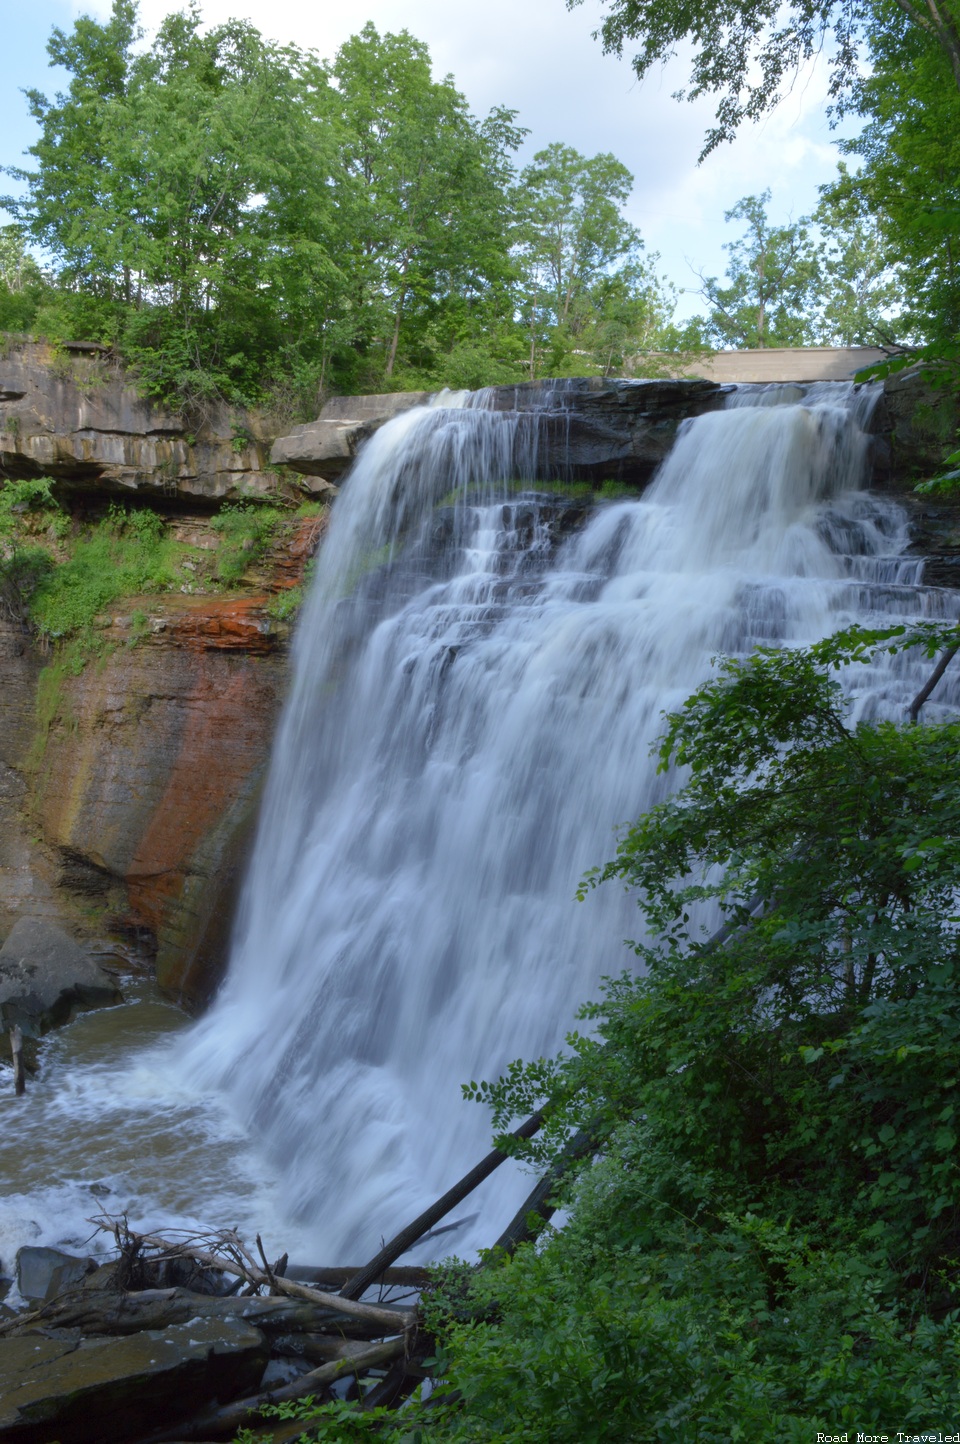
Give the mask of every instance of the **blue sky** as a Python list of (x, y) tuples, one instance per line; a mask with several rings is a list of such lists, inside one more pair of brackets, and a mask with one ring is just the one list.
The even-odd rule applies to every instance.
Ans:
[[(224, 0), (204, 0), (202, 13), (210, 23), (235, 15), (250, 19), (268, 38), (312, 48), (331, 58), (340, 43), (370, 19), (382, 30), (406, 29), (429, 45), (438, 73), (451, 73), (478, 114), (501, 102), (519, 111), (519, 121), (531, 129), (527, 152), (558, 140), (590, 155), (611, 150), (634, 173), (635, 185), (628, 212), (650, 248), (661, 253), (660, 269), (683, 291), (697, 288), (695, 269), (721, 275), (725, 266), (722, 242), (736, 232), (723, 224), (723, 212), (744, 195), (772, 190), (771, 218), (796, 218), (816, 205), (817, 187), (835, 171), (836, 155), (825, 112), (826, 82), (823, 69), (812, 66), (774, 113), (697, 166), (697, 157), (713, 109), (707, 101), (691, 105), (670, 98), (687, 77), (681, 60), (639, 86), (627, 61), (605, 55), (591, 34), (602, 11), (598, 0), (568, 12), (562, 0), (485, 0), (482, 6), (455, 6), (448, 0)], [(6, 0), (4, 31), (5, 86), (0, 91), (0, 164), (17, 165), (35, 133), (20, 89), (36, 87), (48, 93), (57, 88), (57, 76), (48, 66), (45, 45), (54, 24), (67, 29), (83, 11), (105, 18), (110, 0), (35, 0), (28, 5)], [(174, 0), (141, 0), (141, 15), (149, 28), (177, 4)], [(680, 316), (700, 308), (695, 293), (682, 296)]]

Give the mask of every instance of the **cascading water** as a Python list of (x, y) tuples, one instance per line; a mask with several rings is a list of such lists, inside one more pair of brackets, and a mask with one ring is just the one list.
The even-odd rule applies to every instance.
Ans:
[[(638, 925), (630, 900), (608, 888), (578, 905), (572, 895), (583, 870), (611, 854), (615, 829), (655, 802), (665, 787), (649, 755), (664, 710), (680, 702), (708, 673), (714, 653), (745, 653), (758, 643), (804, 643), (857, 619), (924, 606), (917, 561), (901, 559), (905, 525), (898, 507), (860, 493), (866, 442), (851, 413), (852, 389), (839, 387), (794, 406), (769, 393), (752, 393), (765, 405), (715, 412), (688, 424), (646, 497), (604, 506), (567, 536), (578, 507), (502, 485), (533, 470), (532, 433), (517, 438), (518, 417), (476, 409), (409, 412), (374, 437), (338, 500), (298, 639), (293, 694), (281, 729), (227, 983), (215, 1007), (189, 1040), (186, 1063), (201, 1087), (223, 1088), (265, 1143), (293, 1215), (314, 1221), (326, 1258), (359, 1257), (448, 1186), (490, 1146), (484, 1113), (460, 1100), (459, 1084), (557, 1046), (577, 1004), (627, 961), (620, 941)], [(914, 683), (862, 672), (860, 708), (883, 706)], [(440, 1247), (489, 1243), (499, 1230), (480, 1201), (481, 1220)], [(495, 1183), (504, 1216), (527, 1182)]]
[[(487, 1151), (490, 1131), (484, 1110), (460, 1100), (460, 1082), (495, 1075), (513, 1058), (554, 1050), (600, 976), (630, 963), (621, 943), (640, 926), (631, 898), (611, 886), (574, 902), (583, 870), (611, 856), (618, 828), (656, 801), (668, 785), (648, 755), (662, 717), (710, 674), (710, 657), (767, 644), (801, 644), (848, 624), (958, 614), (955, 595), (920, 585), (920, 562), (903, 556), (907, 522), (895, 503), (863, 494), (862, 392), (836, 387), (738, 390), (731, 406), (687, 423), (654, 485), (640, 499), (604, 502), (516, 485), (538, 476), (538, 417), (485, 410), (482, 397), (404, 413), (372, 437), (338, 499), (296, 640), (294, 688), (281, 727), (227, 980), (210, 1014), (171, 1045), (109, 1056), (94, 1014), (51, 1041), (44, 1074), (0, 1146), (0, 1256), (21, 1241), (78, 1241), (90, 1232), (81, 1221), (102, 1206), (147, 1226), (239, 1224), (316, 1263), (359, 1262)], [(530, 1185), (510, 1164), (470, 1200), (458, 1231), (423, 1246), (441, 1253), (491, 1243)], [(849, 672), (858, 715), (901, 715), (928, 670), (922, 661), (901, 656)], [(71, 1033), (88, 1040), (81, 1061), (57, 1070)], [(960, 703), (948, 673), (940, 706)]]

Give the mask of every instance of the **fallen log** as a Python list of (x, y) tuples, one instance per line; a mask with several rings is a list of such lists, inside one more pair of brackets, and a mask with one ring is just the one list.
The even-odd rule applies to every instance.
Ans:
[(350, 1375), (358, 1376), (371, 1369), (393, 1361), (404, 1354), (404, 1340), (397, 1339), (373, 1346), (350, 1358), (328, 1363), (277, 1389), (238, 1400), (195, 1417), (188, 1425), (155, 1432), (142, 1437), (130, 1444), (172, 1444), (176, 1441), (202, 1441), (235, 1431), (252, 1421), (261, 1422), (257, 1417), (265, 1406), (305, 1397), (326, 1388), (338, 1379)]
[(532, 1240), (536, 1236), (537, 1226), (532, 1220), (548, 1221), (558, 1207), (553, 1200), (556, 1186), (569, 1171), (575, 1162), (593, 1152), (596, 1146), (596, 1135), (589, 1130), (577, 1132), (566, 1145), (557, 1161), (537, 1183), (517, 1213), (494, 1244), (494, 1249), (512, 1254), (522, 1243)]
[[(361, 1265), (332, 1267), (326, 1267), (290, 1264), (284, 1273), (287, 1278), (323, 1289), (340, 1289), (360, 1272)], [(430, 1282), (430, 1270), (421, 1266), (398, 1266), (385, 1268), (377, 1281), (385, 1286), (418, 1289), (425, 1287)]]
[[(195, 1318), (242, 1318), (268, 1335), (300, 1333), (312, 1334), (330, 1333), (334, 1340), (347, 1337), (362, 1341), (382, 1337), (387, 1330), (382, 1321), (349, 1319), (340, 1312), (302, 1300), (279, 1296), (245, 1298), (203, 1295), (179, 1288), (125, 1292), (81, 1289), (60, 1296), (29, 1313), (18, 1315), (0, 1325), (0, 1335), (23, 1333), (37, 1327), (79, 1330), (82, 1334), (119, 1336), (186, 1323)], [(387, 1316), (389, 1333), (402, 1333), (403, 1320), (392, 1310)]]
[[(511, 1155), (495, 1148), (477, 1165), (456, 1184), (383, 1247), (378, 1254), (341, 1289), (338, 1297), (347, 1300), (356, 1300), (379, 1279), (384, 1270), (411, 1247), (439, 1221), (473, 1191)], [(521, 1140), (532, 1137), (542, 1125), (544, 1114), (540, 1110), (513, 1132), (512, 1137)]]
[(908, 710), (909, 721), (913, 724), (918, 724), (920, 710), (934, 690), (944, 674), (950, 662), (960, 649), (960, 639), (947, 648), (940, 656), (928, 680), (913, 699)]
[(304, 1331), (278, 1335), (272, 1339), (272, 1354), (302, 1359), (310, 1363), (319, 1364), (335, 1360), (354, 1357), (368, 1346), (365, 1342), (353, 1339), (338, 1338), (328, 1333)]

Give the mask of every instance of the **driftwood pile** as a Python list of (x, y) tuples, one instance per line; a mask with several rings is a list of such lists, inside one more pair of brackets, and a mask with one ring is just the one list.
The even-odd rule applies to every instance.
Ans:
[[(97, 1340), (207, 1321), (239, 1320), (263, 1333), (271, 1361), (285, 1361), (296, 1376), (227, 1401), (209, 1402), (185, 1419), (159, 1428), (157, 1414), (144, 1410), (142, 1432), (122, 1434), (124, 1444), (161, 1444), (165, 1441), (212, 1441), (232, 1438), (240, 1428), (253, 1429), (254, 1437), (278, 1441), (300, 1437), (303, 1423), (265, 1424), (261, 1408), (308, 1396), (322, 1403), (335, 1384), (343, 1398), (345, 1378), (363, 1408), (398, 1406), (428, 1374), (434, 1343), (422, 1330), (418, 1296), (430, 1278), (424, 1268), (396, 1267), (394, 1262), (435, 1227), (505, 1160), (506, 1153), (496, 1148), (454, 1187), (391, 1240), (362, 1268), (305, 1269), (289, 1265), (286, 1255), (271, 1263), (258, 1235), (255, 1254), (234, 1230), (178, 1240), (134, 1232), (126, 1219), (104, 1216), (90, 1221), (114, 1236), (118, 1258), (89, 1276), (82, 1285), (0, 1325), (0, 1336), (27, 1334)], [(539, 1183), (495, 1246), (510, 1252), (553, 1212), (551, 1197), (560, 1168)], [(539, 1129), (543, 1117), (536, 1113), (513, 1136), (527, 1139)], [(570, 1158), (591, 1151), (589, 1139), (576, 1139), (567, 1151)], [(112, 1436), (102, 1417), (89, 1444)], [(85, 1444), (86, 1435), (64, 1434)], [(277, 1378), (276, 1366), (266, 1376)]]

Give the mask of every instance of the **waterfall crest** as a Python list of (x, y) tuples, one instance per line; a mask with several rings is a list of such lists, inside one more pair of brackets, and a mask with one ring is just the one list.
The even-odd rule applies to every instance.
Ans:
[[(487, 1151), (490, 1130), (483, 1110), (460, 1100), (460, 1083), (497, 1074), (512, 1058), (553, 1051), (600, 977), (628, 964), (621, 942), (640, 926), (631, 899), (611, 887), (577, 904), (573, 895), (582, 871), (612, 855), (617, 830), (662, 797), (668, 784), (649, 755), (662, 718), (708, 676), (714, 654), (744, 654), (759, 644), (803, 644), (847, 624), (942, 612), (954, 604), (947, 594), (918, 588), (921, 564), (902, 555), (908, 535), (901, 508), (861, 491), (867, 449), (849, 386), (775, 396), (739, 392), (736, 405), (686, 423), (657, 479), (642, 498), (591, 505), (576, 495), (536, 487), (536, 418), (493, 412), (474, 402), (406, 411), (370, 440), (338, 498), (296, 642), (294, 685), (278, 738), (227, 980), (213, 1008), (179, 1047), (179, 1062), (199, 1090), (224, 1090), (281, 1175), (286, 1208), (315, 1233), (321, 1261), (359, 1261)], [(520, 1175), (488, 1182), (483, 1221), (442, 1239), (441, 1253), (491, 1242), (530, 1184)], [(897, 710), (915, 686), (914, 663), (902, 658), (853, 677), (860, 714)]]

